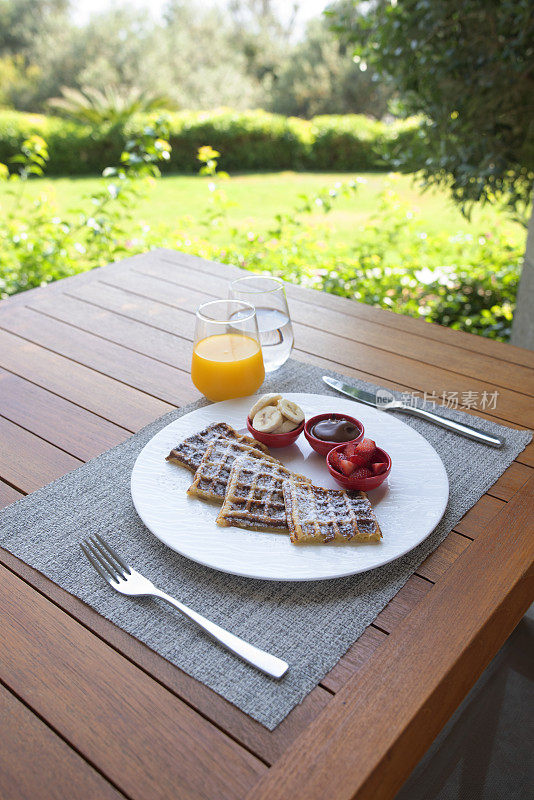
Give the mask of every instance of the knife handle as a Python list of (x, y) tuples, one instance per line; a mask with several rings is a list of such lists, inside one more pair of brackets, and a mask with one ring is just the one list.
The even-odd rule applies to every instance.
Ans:
[(397, 409), (413, 415), (430, 421), (442, 427), (473, 440), (478, 441), (497, 448), (501, 447), (505, 443), (502, 439), (495, 437), (469, 425), (463, 424), (415, 406), (403, 406)]

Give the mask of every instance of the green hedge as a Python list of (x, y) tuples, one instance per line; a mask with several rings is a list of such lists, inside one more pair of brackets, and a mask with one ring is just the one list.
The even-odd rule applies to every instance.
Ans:
[[(309, 121), (259, 111), (239, 112), (222, 110), (209, 112), (180, 112), (168, 114), (172, 154), (166, 169), (175, 172), (196, 172), (199, 165), (195, 155), (200, 146), (210, 145), (222, 153), (220, 167), (232, 172), (249, 171), (297, 170), (368, 171), (395, 167), (395, 154), (399, 147), (409, 148), (413, 156), (411, 166), (413, 170), (422, 165), (425, 157), (420, 135), (422, 121), (417, 119), (400, 121), (387, 125), (360, 115), (319, 116)], [(39, 134), (47, 141), (50, 157), (47, 173), (53, 175), (99, 174), (104, 167), (117, 162), (127, 137), (143, 128), (152, 117), (144, 115), (133, 118), (124, 129), (95, 129), (56, 117), (0, 110), (0, 162), (7, 163), (20, 150), (21, 142), (31, 134)]]

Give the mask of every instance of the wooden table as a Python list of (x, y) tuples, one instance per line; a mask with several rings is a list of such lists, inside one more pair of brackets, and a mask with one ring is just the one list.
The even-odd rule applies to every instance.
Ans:
[[(0, 721), (0, 797), (84, 800), (127, 797), (136, 800), (223, 798), (330, 800), (391, 798), (532, 601), (534, 450), (532, 443), (425, 562), (335, 667), (272, 733), (6, 551), (0, 550)], [(167, 250), (159, 250), (22, 294), (0, 303), (0, 506), (44, 485), (123, 440), (156, 417), (198, 396), (188, 377), (195, 307), (207, 298), (226, 296), (227, 281), (240, 271)], [(296, 358), (411, 392), (499, 392), (497, 407), (481, 414), (515, 427), (534, 427), (534, 353), (291, 285), (288, 290), (296, 337)]]

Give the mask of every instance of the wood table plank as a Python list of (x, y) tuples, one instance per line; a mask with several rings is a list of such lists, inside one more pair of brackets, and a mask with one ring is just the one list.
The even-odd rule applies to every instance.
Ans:
[(331, 671), (322, 679), (321, 684), (335, 693), (346, 683), (349, 678), (363, 666), (380, 646), (387, 640), (388, 634), (385, 632), (373, 626), (369, 626), (355, 644), (349, 648), (347, 652)]
[(472, 539), (476, 538), (492, 521), (502, 510), (505, 503), (498, 498), (489, 495), (485, 495), (467, 512), (459, 523), (455, 527), (455, 531), (470, 537)]
[(24, 495), (0, 479), (0, 509), (14, 502), (24, 496)]
[(429, 593), (433, 586), (432, 582), (414, 574), (406, 582), (400, 590), (375, 618), (373, 625), (389, 634), (398, 627), (402, 620), (412, 612), (415, 607), (421, 603), (425, 596)]
[[(249, 794), (250, 800), (267, 800), (274, 797), (314, 800), (349, 800), (357, 794), (358, 800), (390, 800), (442, 726), (530, 604), (533, 591), (534, 537), (531, 532), (534, 513), (534, 479), (503, 508), (490, 526), (463, 553), (428, 594), (424, 603), (419, 603), (369, 660), (354, 678), (349, 680), (324, 711), (300, 737), (298, 751), (288, 751)], [(354, 742), (358, 742), (358, 758), (354, 758)]]
[(46, 296), (33, 302), (31, 309), (67, 323), (87, 332), (105, 336), (110, 341), (130, 348), (153, 359), (185, 371), (189, 374), (191, 359), (191, 340), (181, 335), (176, 319), (172, 318), (171, 322), (174, 332), (160, 329), (149, 323), (151, 316), (151, 306), (148, 298), (143, 305), (143, 319), (138, 320), (122, 314), (115, 313), (92, 303), (67, 294)]
[(122, 800), (125, 796), (116, 789), (14, 696), (0, 684), (0, 797), (4, 800), (34, 800), (41, 798), (48, 800), (106, 800)]
[(116, 344), (100, 336), (91, 335), (72, 326), (25, 308), (20, 307), (0, 315), (0, 327), (9, 332), (100, 373), (166, 402), (177, 403), (177, 397), (182, 396), (182, 385), (189, 381), (189, 376), (163, 363), (159, 363), (131, 349)]
[(525, 484), (534, 474), (532, 466), (528, 466), (516, 460), (499, 478), (493, 485), (488, 492), (489, 495), (496, 497), (504, 501), (509, 501)]
[(3, 645), (0, 649), (0, 668), (3, 682), (89, 761), (97, 764), (103, 774), (133, 800), (166, 800), (178, 790), (184, 799), (238, 798), (251, 788), (266, 769), (263, 764), (161, 686), (4, 567), (0, 567), (0, 612), (2, 616)]
[[(405, 331), (463, 348), (469, 352), (485, 353), (491, 356), (534, 368), (534, 352), (512, 345), (499, 342), (441, 326), (375, 306), (371, 306), (354, 300), (292, 284), (286, 282), (286, 292), (290, 298), (296, 297), (322, 309), (326, 308), (382, 324), (396, 331)], [(176, 250), (160, 248), (151, 252), (135, 262), (131, 260), (132, 269), (144, 272), (151, 269), (153, 265), (166, 261), (177, 270), (185, 266), (201, 273), (225, 277), (228, 281), (242, 276), (243, 271), (234, 266), (211, 261)]]
[[(478, 353), (476, 358), (466, 358), (465, 349), (443, 342), (437, 342), (418, 333), (398, 332), (393, 336), (390, 328), (373, 321), (325, 308), (318, 315), (316, 307), (294, 296), (289, 302), (292, 321), (320, 331), (329, 330), (354, 342), (364, 344), (370, 342), (377, 348), (400, 355), (407, 355), (419, 361), (441, 367), (446, 364), (447, 370), (483, 380), (491, 373), (494, 386), (502, 386), (534, 396), (534, 369), (515, 363), (511, 363), (486, 354)], [(228, 279), (212, 275), (207, 286), (199, 286), (198, 271), (181, 266), (179, 272), (168, 264), (161, 263), (150, 267), (150, 277), (133, 269), (121, 272), (115, 276), (111, 273), (102, 283), (132, 292), (142, 297), (150, 297), (194, 312), (197, 306), (208, 299), (226, 296), (228, 289)]]
[(13, 374), (0, 370), (0, 414), (5, 418), (81, 460), (86, 461), (118, 444), (132, 435), (129, 431), (92, 414), (88, 411)]
[[(439, 400), (446, 393), (456, 392), (460, 402), (466, 392), (476, 392), (481, 399), (484, 392), (499, 391), (497, 416), (505, 421), (534, 425), (534, 410), (525, 407), (525, 394), (503, 388), (499, 390), (494, 383), (457, 373), (384, 350), (363, 342), (355, 344), (350, 339), (296, 323), (294, 327), (296, 339), (296, 351), (308, 356), (321, 356), (332, 361), (332, 355), (340, 367), (362, 371), (379, 381), (383, 375), (387, 375), (388, 380), (402, 383), (419, 392), (434, 393)], [(179, 328), (192, 341), (194, 326), (192, 309), (184, 310), (165, 286), (160, 287), (161, 298), (157, 301), (129, 293), (111, 285), (94, 282), (69, 290), (71, 295), (100, 307), (157, 327), (172, 334)], [(534, 371), (530, 381), (523, 383), (529, 391), (534, 387)], [(183, 368), (189, 363), (190, 346), (189, 353), (184, 356)]]
[(2, 444), (0, 448), (0, 476), (14, 487), (25, 493), (33, 491), (72, 470), (80, 466), (83, 462), (62, 451), (4, 418), (0, 417), (0, 440)]
[[(432, 604), (431, 599), (488, 535), (509, 505), (521, 501), (534, 466), (534, 446), (530, 445), (437, 549), (303, 703), (296, 707), (272, 733), (15, 557), (0, 548), (0, 611), (6, 582), (15, 581), (22, 599), (9, 607), (9, 626), (17, 645), (5, 655), (11, 689), (42, 717), (39, 723), (48, 732), (52, 724), (76, 758), (94, 761), (106, 786), (108, 779), (134, 799), (152, 790), (162, 774), (167, 794), (178, 784), (181, 769), (187, 776), (183, 797), (238, 797), (247, 792), (256, 800), (256, 781), (276, 783), (290, 754), (299, 751), (312, 730), (319, 730), (335, 704), (339, 724), (349, 724), (341, 698), (362, 698), (361, 685), (371, 687), (370, 672), (397, 651), (400, 631)], [(242, 274), (238, 269), (167, 251), (155, 251), (26, 293), (0, 305), (0, 443), (8, 442), (10, 456), (0, 455), (0, 507), (42, 484), (114, 443), (179, 403), (199, 397), (188, 378), (195, 307), (206, 297), (226, 295), (228, 279)], [(452, 390), (502, 388), (497, 408), (481, 415), (519, 428), (531, 423), (534, 353), (449, 330), (335, 297), (288, 285), (300, 359), (406, 391), (437, 391), (437, 384)], [(157, 761), (137, 763), (133, 783), (117, 782), (113, 751), (84, 724), (76, 731), (73, 711), (82, 705), (82, 688), (106, 702), (119, 674), (134, 681), (134, 707), (126, 712), (129, 719), (167, 703), (166, 711), (178, 727), (178, 744), (193, 730), (191, 746), (180, 752), (179, 763), (171, 763), (170, 734)], [(45, 670), (52, 661), (52, 647), (59, 648), (63, 661), (52, 670), (52, 686), (41, 687), (42, 676), (18, 659), (26, 637), (31, 637), (30, 650), (36, 660), (44, 647)], [(73, 709), (55, 709), (50, 695), (62, 684), (61, 666), (77, 683)], [(42, 642), (37, 634), (39, 620), (47, 619), (52, 608), (52, 642)], [(93, 683), (94, 660), (111, 654), (111, 667)], [(223, 742), (225, 766), (221, 788), (215, 779), (220, 757), (218, 741)], [(202, 738), (200, 765), (190, 766), (197, 737)], [(79, 663), (73, 646), (62, 649), (66, 637), (81, 645)], [(337, 332), (324, 338), (319, 334), (324, 321)], [(375, 737), (376, 710), (367, 716)], [(32, 598), (34, 603), (28, 630), (24, 625)], [(139, 733), (131, 749), (132, 760), (143, 735)], [(438, 688), (451, 708), (452, 700), (440, 684)], [(14, 464), (13, 447), (18, 447), (19, 465)], [(502, 603), (511, 593), (507, 587), (502, 589)], [(238, 775), (231, 768), (237, 752)], [(420, 740), (430, 741), (426, 727)], [(430, 639), (425, 627), (419, 637)], [(501, 623), (500, 634), (512, 622)], [(443, 659), (448, 654), (436, 643)]]
[(172, 410), (172, 406), (81, 365), (4, 331), (0, 330), (0, 367), (17, 375), (130, 431), (135, 431), (167, 412)]

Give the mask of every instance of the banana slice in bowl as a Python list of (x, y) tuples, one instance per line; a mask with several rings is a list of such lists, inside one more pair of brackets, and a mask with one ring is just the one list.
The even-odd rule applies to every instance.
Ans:
[(258, 440), (270, 447), (282, 447), (290, 445), (298, 438), (304, 427), (305, 415), (301, 408), (295, 403), (276, 393), (268, 393), (258, 398), (250, 410), (247, 420), (247, 426), (252, 435)]
[(268, 393), (259, 397), (250, 410), (249, 415), (250, 419), (254, 419), (255, 415), (262, 409), (267, 406), (277, 406), (278, 401), (282, 399), (282, 395), (275, 393)]
[(276, 406), (267, 405), (261, 408), (257, 411), (252, 420), (252, 422), (254, 429), (262, 433), (269, 433), (273, 432), (283, 423), (283, 419), (282, 415)]
[(277, 407), (282, 416), (287, 420), (294, 422), (296, 426), (303, 421), (305, 417), (304, 413), (300, 407), (295, 403), (282, 397), (277, 403)]

